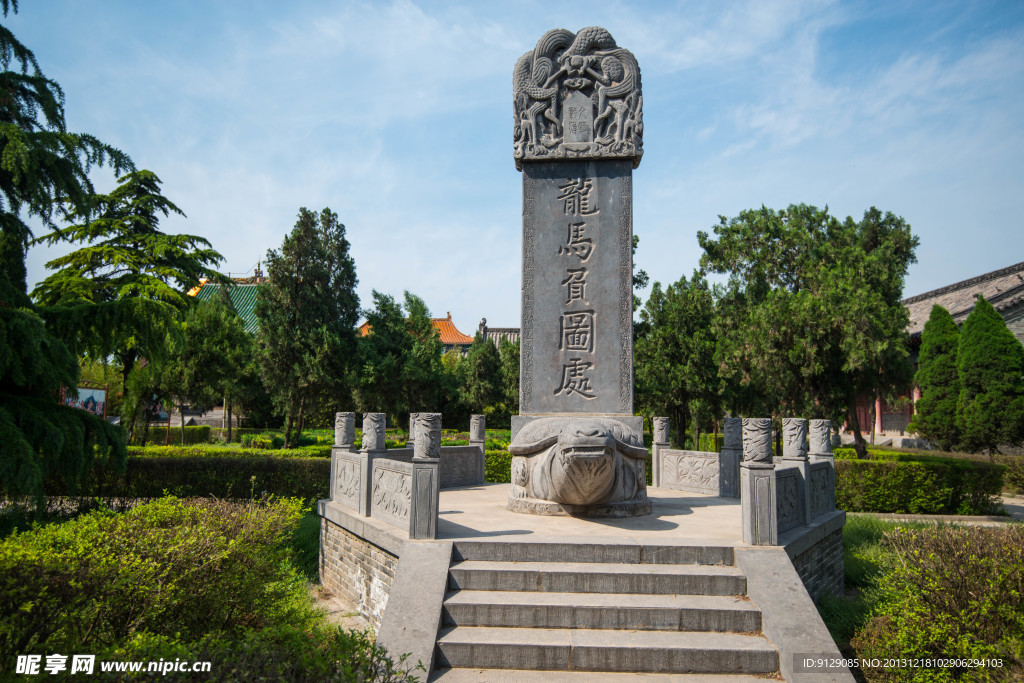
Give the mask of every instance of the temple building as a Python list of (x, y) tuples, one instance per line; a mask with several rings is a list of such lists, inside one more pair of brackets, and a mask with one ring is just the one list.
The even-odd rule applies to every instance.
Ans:
[[(962, 325), (973, 309), (978, 296), (983, 296), (1003, 318), (1011, 332), (1024, 345), (1024, 261), (1011, 266), (974, 277), (905, 299), (903, 303), (909, 311), (910, 319), (908, 327), (915, 367), (923, 329), (930, 316), (933, 306), (937, 304), (949, 311), (957, 325)], [(913, 406), (909, 405), (902, 409), (894, 409), (880, 399), (876, 399), (873, 406), (869, 400), (857, 402), (858, 418), (865, 432), (888, 437), (902, 436), (913, 414)], [(919, 390), (915, 386), (910, 397), (915, 401), (921, 396)]]
[[(457, 329), (452, 320), (451, 313), (447, 312), (446, 318), (431, 318), (431, 322), (438, 332), (445, 353), (453, 349), (458, 349), (465, 355), (473, 341), (473, 337), (466, 335)], [(357, 328), (361, 336), (368, 336), (372, 330), (369, 322), (364, 322)]]

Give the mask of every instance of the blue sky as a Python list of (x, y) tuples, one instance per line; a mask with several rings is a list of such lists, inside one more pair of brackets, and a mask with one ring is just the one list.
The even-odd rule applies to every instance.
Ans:
[[(35, 53), (44, 73), (64, 87), (69, 130), (94, 134), (162, 177), (164, 193), (188, 215), (163, 222), (164, 230), (203, 235), (226, 257), (221, 269), (242, 275), (282, 242), (301, 207), (334, 209), (348, 229), (364, 307), (373, 288), (400, 297), (404, 289), (419, 294), (437, 317), (450, 311), (459, 329), (471, 334), (483, 316), (491, 326), (519, 326), (521, 180), (512, 160), (511, 72), (516, 60), (550, 28), (604, 27), (638, 58), (643, 77), (645, 156), (634, 176), (634, 230), (641, 240), (635, 263), (664, 284), (690, 274), (701, 257), (695, 234), (744, 209), (804, 202), (857, 218), (871, 206), (903, 216), (922, 240), (903, 293), (913, 295), (1024, 260), (1024, 2), (594, 2), (174, 2), (52, 0), (26, 3), (4, 22)], [(36, 246), (29, 253), (29, 285), (45, 277), (44, 263), (60, 252)], [(102, 168), (93, 175), (102, 192), (114, 188), (112, 175)]]

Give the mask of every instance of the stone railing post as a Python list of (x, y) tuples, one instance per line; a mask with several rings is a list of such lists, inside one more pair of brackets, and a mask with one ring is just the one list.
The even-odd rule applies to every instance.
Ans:
[(743, 458), (743, 426), (742, 419), (738, 417), (725, 417), (723, 431), (723, 446), (719, 456), (720, 466), (720, 478), (726, 482), (721, 489), (721, 495), (725, 497), (736, 498), (740, 497), (740, 463)]
[(439, 477), (441, 422), (441, 413), (419, 413), (416, 418), (414, 430), (415, 440), (413, 445), (414, 451), (412, 462), (412, 484), (409, 529), (409, 539), (432, 539), (437, 537), (437, 525), (440, 483)]
[(406, 446), (408, 448), (413, 448), (415, 441), (415, 433), (418, 416), (422, 413), (415, 413), (411, 412), (409, 415), (409, 428)]
[(829, 480), (827, 484), (828, 504), (828, 509), (835, 509), (835, 460), (833, 450), (831, 421), (823, 419), (809, 420), (809, 454), (813, 462), (827, 462), (829, 467)]
[(372, 481), (373, 471), (373, 459), (386, 453), (385, 437), (386, 413), (366, 413), (363, 417), (363, 424), (362, 447), (360, 451), (360, 490), (359, 513), (364, 516), (370, 516), (373, 485)]
[(652, 446), (652, 481), (654, 487), (660, 487), (662, 482), (662, 465), (661, 450), (669, 447), (669, 418), (665, 417), (654, 417), (652, 420), (653, 441)]
[(742, 444), (744, 460), (740, 466), (742, 530), (743, 542), (753, 545), (776, 545), (778, 540), (776, 504), (776, 486), (772, 456), (771, 418), (743, 418), (742, 425), (743, 440)]
[(478, 481), (485, 482), (485, 453), (486, 438), (485, 434), (486, 420), (485, 415), (475, 414), (470, 417), (469, 445), (476, 447), (479, 451), (479, 457), (478, 461), (474, 463), (474, 470), (478, 476)]
[(337, 450), (350, 452), (354, 451), (355, 421), (355, 413), (349, 412), (336, 412), (335, 417), (335, 441), (332, 450), (329, 491), (331, 500), (336, 500), (336, 488), (338, 484), (338, 459)]
[(802, 522), (803, 526), (810, 526), (812, 518), (810, 488), (810, 464), (808, 457), (807, 435), (808, 431), (808, 420), (800, 418), (783, 418), (783, 461), (785, 465), (797, 467), (800, 472), (801, 485), (798, 494), (801, 498), (798, 504), (801, 511)]
[(335, 415), (335, 440), (334, 445), (350, 451), (354, 450), (355, 430), (355, 412), (337, 412)]

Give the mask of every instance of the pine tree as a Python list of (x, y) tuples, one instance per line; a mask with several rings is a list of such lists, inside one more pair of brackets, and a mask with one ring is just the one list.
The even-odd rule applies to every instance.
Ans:
[(260, 349), (261, 375), (279, 410), (286, 417), (285, 434), (286, 447), (292, 446), (300, 437), (307, 408), (313, 409), (312, 403), (325, 400), (343, 403), (349, 390), (348, 375), (355, 349), (355, 326), (358, 314), (357, 277), (345, 231), (336, 214), (327, 208), (316, 214), (303, 207), (292, 231), (285, 239), (280, 252), (271, 249), (266, 255), (268, 283), (260, 291), (255, 313), (259, 320), (258, 345)]
[(957, 361), (960, 389), (957, 405), (957, 421), (964, 447), (968, 450), (994, 452), (1001, 444), (1018, 445), (1024, 440), (1024, 348), (1008, 329), (1003, 319), (983, 297), (979, 297), (972, 312), (964, 323), (960, 334)]
[[(58, 398), (62, 389), (74, 392), (78, 377), (78, 360), (52, 332), (42, 317), (58, 322), (86, 319), (90, 307), (72, 306), (55, 312), (33, 305), (27, 294), (25, 258), (32, 234), (24, 218), (34, 216), (48, 227), (55, 227), (54, 215), (85, 209), (94, 190), (89, 177), (90, 168), (107, 163), (120, 173), (133, 167), (128, 156), (90, 136), (66, 132), (62, 88), (42, 74), (34, 55), (4, 25), (0, 30), (0, 137), (0, 492), (11, 494), (30, 493), (40, 497), (44, 479), (57, 473), (73, 488), (82, 481), (97, 456), (115, 468), (123, 468), (125, 448), (121, 431), (87, 412), (59, 405)], [(5, 18), (17, 3), (1, 0)]]
[(463, 395), (470, 408), (471, 412), (490, 416), (497, 410), (502, 413), (504, 395), (502, 377), (501, 358), (498, 350), (494, 343), (477, 333), (467, 355), (468, 370), (463, 389)]
[(916, 414), (907, 429), (916, 432), (943, 450), (951, 450), (959, 444), (959, 432), (957, 428), (957, 405), (960, 389), (957, 367), (957, 356), (960, 333), (950, 313), (944, 308), (936, 304), (932, 308), (929, 319), (923, 328), (915, 382), (921, 391), (921, 397), (916, 404)]
[(61, 242), (86, 243), (75, 251), (46, 263), (48, 269), (56, 270), (34, 289), (33, 297), (44, 306), (91, 306), (87, 324), (59, 329), (66, 342), (100, 359), (113, 354), (122, 368), (125, 386), (139, 359), (158, 360), (164, 351), (167, 333), (193, 301), (185, 294), (204, 278), (223, 282), (223, 277), (210, 267), (223, 260), (204, 238), (186, 234), (165, 234), (158, 229), (160, 217), (174, 213), (183, 215), (180, 209), (160, 193), (160, 180), (152, 171), (140, 170), (119, 177), (119, 186), (110, 194), (93, 196), (85, 209), (76, 210), (71, 217), (80, 221), (72, 226), (57, 228), (37, 241), (49, 244)]

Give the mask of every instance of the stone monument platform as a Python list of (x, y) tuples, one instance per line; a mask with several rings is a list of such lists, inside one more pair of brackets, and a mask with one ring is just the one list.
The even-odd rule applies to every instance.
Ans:
[(743, 542), (741, 505), (739, 499), (654, 487), (647, 489), (653, 512), (643, 517), (609, 518), (522, 515), (508, 510), (509, 484), (482, 484), (440, 490), (435, 539), (411, 539), (407, 530), (327, 501), (320, 502), (324, 547), (343, 548), (344, 565), (328, 566), (322, 554), (321, 575), (331, 591), (355, 590), (352, 600), (378, 633), (378, 641), (396, 655), (410, 653), (409, 663), (422, 662), (430, 680), (455, 681), (541, 680), (557, 674), (573, 680), (665, 680), (752, 681), (767, 676), (798, 681), (853, 681), (848, 672), (801, 672), (796, 666), (800, 652), (840, 656), (806, 590), (811, 577), (797, 568), (808, 554), (830, 552), (828, 541), (846, 518), (841, 510), (779, 536), (778, 546), (756, 546)]

